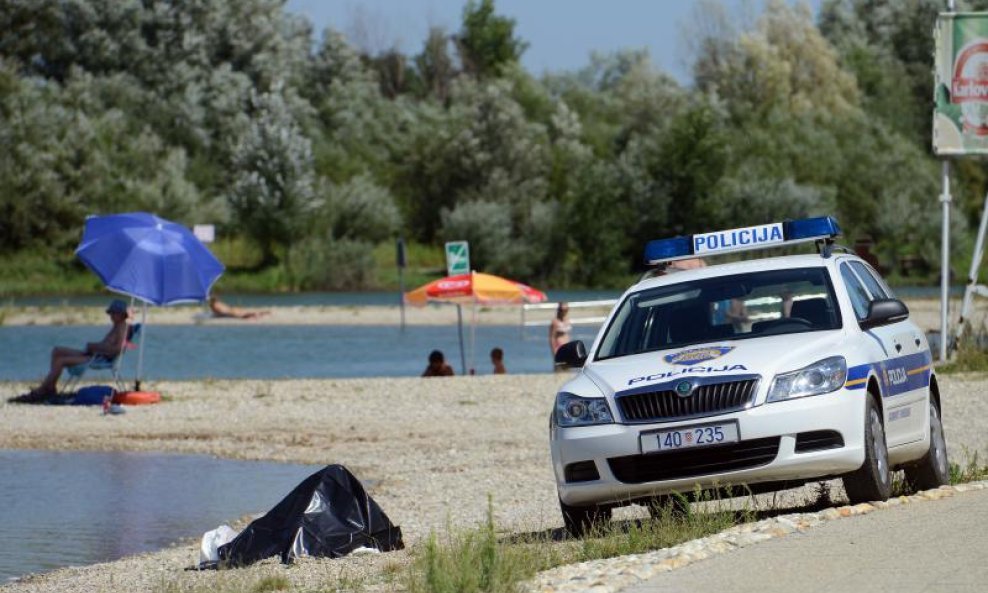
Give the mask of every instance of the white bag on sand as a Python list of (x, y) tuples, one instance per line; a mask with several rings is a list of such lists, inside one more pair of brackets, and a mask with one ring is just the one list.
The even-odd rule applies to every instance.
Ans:
[(211, 531), (204, 533), (201, 543), (199, 561), (200, 565), (212, 562), (218, 562), (218, 548), (231, 541), (237, 536), (237, 532), (229, 526), (224, 524)]

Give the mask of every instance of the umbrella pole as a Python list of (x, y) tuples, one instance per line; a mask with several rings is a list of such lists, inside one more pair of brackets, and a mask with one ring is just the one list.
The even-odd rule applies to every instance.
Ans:
[(470, 374), (473, 375), (476, 371), (476, 336), (477, 314), (477, 303), (475, 298), (472, 307), (471, 340), (471, 345), (470, 349), (471, 353), (471, 363)]
[(138, 357), (137, 374), (135, 380), (135, 391), (139, 392), (141, 388), (141, 382), (144, 348), (144, 342), (146, 331), (146, 320), (147, 302), (142, 303), (141, 328), (139, 344)]
[(460, 304), (457, 304), (458, 328), (459, 343), (461, 358), (461, 370), (462, 374), (466, 375), (466, 368), (464, 346), (462, 316), (462, 309)]

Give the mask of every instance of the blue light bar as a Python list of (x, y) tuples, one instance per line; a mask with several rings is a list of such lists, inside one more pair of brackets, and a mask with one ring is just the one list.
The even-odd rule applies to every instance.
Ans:
[(671, 261), (711, 255), (796, 244), (821, 239), (831, 239), (840, 234), (839, 225), (833, 217), (816, 217), (700, 234), (650, 241), (645, 247), (645, 263), (651, 265)]
[(841, 234), (841, 230), (835, 218), (829, 216), (788, 221), (784, 223), (786, 241), (807, 241), (825, 238), (833, 238)]

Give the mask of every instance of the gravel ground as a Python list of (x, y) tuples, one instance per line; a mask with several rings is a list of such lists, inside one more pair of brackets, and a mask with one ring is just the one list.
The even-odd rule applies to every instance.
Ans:
[[(509, 534), (561, 528), (547, 444), (547, 419), (554, 393), (566, 377), (560, 374), (419, 379), (163, 382), (151, 386), (167, 397), (161, 405), (129, 408), (123, 416), (102, 416), (94, 408), (0, 404), (0, 448), (157, 451), (210, 454), (224, 457), (319, 464), (342, 463), (363, 480), (376, 480), (371, 493), (414, 546), (432, 531), (473, 526), (484, 520), (489, 495), (493, 498), (496, 523)], [(305, 560), (287, 571), (272, 560), (238, 571), (187, 572), (182, 569), (197, 562), (198, 534), (189, 534), (190, 540), (163, 551), (92, 566), (59, 570), (0, 587), (5, 592), (129, 591), (176, 591), (252, 582), (268, 574), (285, 575), (298, 589), (333, 588), (340, 582), (370, 574), (370, 589), (391, 590), (386, 583), (373, 584), (377, 574), (392, 572), (409, 559), (407, 552), (333, 560)], [(963, 463), (966, 452), (988, 452), (988, 435), (983, 428), (988, 412), (988, 376), (942, 377), (945, 427), (952, 459)], [(812, 487), (789, 492), (779, 500), (796, 507), (815, 497)], [(25, 384), (0, 383), (0, 391), (4, 396), (25, 390)], [(634, 507), (617, 517), (634, 516)]]

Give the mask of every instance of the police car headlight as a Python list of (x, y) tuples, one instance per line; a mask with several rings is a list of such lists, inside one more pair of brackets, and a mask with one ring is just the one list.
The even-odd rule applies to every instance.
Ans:
[(554, 417), (557, 426), (562, 427), (580, 426), (613, 423), (613, 418), (605, 398), (584, 398), (568, 392), (559, 392), (556, 397)]
[(827, 393), (834, 391), (842, 387), (846, 381), (847, 369), (846, 361), (843, 357), (837, 356), (819, 361), (802, 369), (788, 373), (776, 375), (770, 388), (767, 399), (768, 402), (784, 401), (790, 399)]

